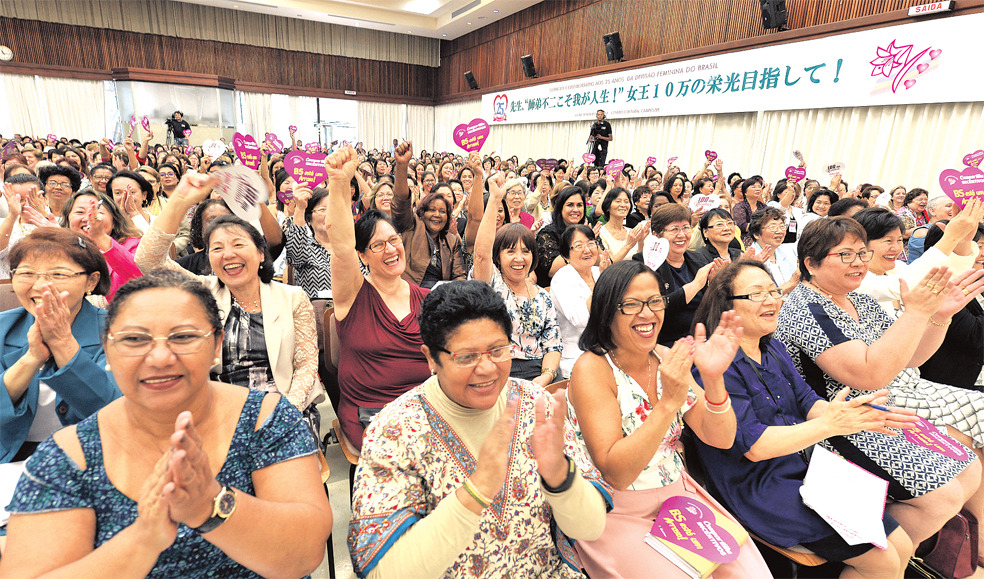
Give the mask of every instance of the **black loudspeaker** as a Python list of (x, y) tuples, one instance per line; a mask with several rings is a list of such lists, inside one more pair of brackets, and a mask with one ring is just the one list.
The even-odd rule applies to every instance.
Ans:
[(535, 78), (537, 75), (532, 56), (528, 54), (520, 58), (526, 78)]
[(464, 76), (470, 89), (477, 90), (479, 86), (471, 71), (465, 71)]
[(618, 31), (604, 35), (603, 38), (607, 59), (614, 62), (620, 62), (624, 57), (622, 45)]
[(763, 29), (776, 29), (785, 30), (787, 22), (787, 12), (785, 0), (761, 0), (761, 10), (763, 25)]

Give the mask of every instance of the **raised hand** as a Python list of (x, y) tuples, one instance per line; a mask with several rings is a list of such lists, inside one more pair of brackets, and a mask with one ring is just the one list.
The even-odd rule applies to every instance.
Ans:
[(350, 182), (356, 171), (358, 166), (358, 157), (355, 151), (350, 147), (346, 147), (338, 149), (334, 152), (325, 160), (325, 164), (329, 177), (329, 181), (344, 181), (346, 184)]
[(712, 376), (721, 376), (732, 363), (739, 347), (743, 333), (740, 317), (732, 310), (722, 314), (719, 324), (709, 339), (706, 335), (706, 330), (703, 324), (698, 323), (695, 329), (694, 338), (695, 346), (694, 363), (705, 379)]
[(515, 425), (515, 414), (519, 403), (514, 397), (510, 396), (505, 409), (482, 444), (475, 469), (470, 478), (471, 483), (486, 497), (492, 499), (501, 491), (504, 482), (508, 465), (508, 456), (511, 438)]
[(668, 404), (670, 409), (679, 409), (684, 405), (693, 380), (691, 369), (693, 365), (695, 350), (695, 342), (693, 337), (687, 336), (677, 341), (671, 349), (661, 345), (657, 345), (656, 350), (661, 359), (659, 370), (659, 381), (662, 387), (662, 395), (658, 396), (655, 384), (647, 385), (646, 390), (651, 406), (655, 408), (658, 404)]
[(304, 185), (296, 185), (293, 190), (293, 199), (296, 208), (303, 212), (305, 211), (313, 193), (310, 188)]
[(22, 212), (23, 201), (20, 195), (11, 191), (7, 188), (0, 188), (0, 189), (7, 203), (8, 211), (15, 219), (20, 217)]
[(206, 173), (187, 173), (183, 177), (173, 192), (169, 196), (169, 204), (179, 200), (189, 207), (193, 206), (207, 198), (211, 192), (218, 179)]
[(950, 282), (951, 274), (946, 267), (932, 268), (911, 290), (904, 279), (900, 279), (900, 293), (901, 301), (906, 311), (923, 314), (928, 317), (936, 314), (954, 286)]
[(936, 317), (950, 318), (984, 291), (984, 270), (970, 269), (951, 279), (953, 287), (950, 291), (945, 293), (945, 298), (935, 313)]
[(162, 492), (167, 505), (171, 520), (193, 527), (200, 526), (209, 519), (214, 507), (214, 498), (221, 491), (221, 486), (212, 473), (208, 457), (203, 447), (202, 442), (194, 426), (192, 414), (186, 411), (179, 414), (175, 424), (175, 431), (171, 436), (171, 449), (167, 467), (171, 479), (163, 487)]
[(59, 362), (68, 362), (74, 355), (77, 348), (77, 342), (72, 333), (71, 328), (74, 317), (68, 305), (68, 292), (59, 292), (52, 282), (47, 282), (42, 285), (41, 302), (35, 309), (35, 324), (38, 328), (45, 345)]
[(866, 430), (892, 435), (898, 435), (890, 428), (905, 428), (916, 422), (918, 418), (913, 410), (892, 408), (887, 412), (872, 407), (868, 404), (883, 405), (888, 401), (888, 390), (880, 390), (847, 400), (850, 389), (845, 386), (828, 405), (820, 419), (825, 422), (832, 434), (839, 435), (847, 435)]
[(29, 205), (22, 205), (20, 212), (25, 221), (30, 224), (40, 227), (59, 227), (58, 225), (50, 220), (43, 214)]
[(167, 505), (162, 496), (162, 491), (169, 479), (168, 466), (169, 453), (164, 453), (158, 461), (152, 473), (143, 484), (138, 501), (138, 516), (132, 527), (139, 535), (139, 544), (150, 546), (157, 552), (161, 552), (172, 545), (177, 535), (177, 524), (170, 519)]
[(410, 160), (413, 156), (412, 141), (403, 141), (395, 149), (394, 155), (396, 162), (406, 166), (408, 165)]
[[(565, 390), (560, 390), (553, 394), (548, 401), (541, 397), (536, 401), (536, 420), (531, 440), (531, 445), (541, 478), (549, 487), (559, 487), (567, 477), (568, 467), (564, 452), (564, 426), (566, 405)], [(550, 407), (550, 417), (547, 411), (548, 403)]]

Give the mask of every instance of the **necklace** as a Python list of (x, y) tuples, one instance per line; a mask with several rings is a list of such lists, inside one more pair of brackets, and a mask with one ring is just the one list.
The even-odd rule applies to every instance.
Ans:
[(522, 330), (526, 335), (538, 335), (541, 330), (544, 321), (539, 309), (536, 304), (529, 289), (528, 281), (524, 280), (523, 286), (527, 293), (526, 300), (521, 302), (515, 292), (509, 284), (503, 280), (509, 291), (516, 308)]
[(822, 288), (814, 282), (809, 282), (807, 283), (822, 295), (826, 297), (833, 302), (833, 295)]
[(233, 301), (242, 309), (248, 313), (255, 313), (261, 310), (261, 306), (259, 298), (250, 301), (240, 300), (233, 294)]
[[(643, 389), (648, 395), (648, 389), (652, 382), (652, 357), (647, 353), (647, 381)], [(618, 369), (628, 376), (630, 375), (623, 369), (619, 363), (613, 351), (609, 353), (612, 359)]]

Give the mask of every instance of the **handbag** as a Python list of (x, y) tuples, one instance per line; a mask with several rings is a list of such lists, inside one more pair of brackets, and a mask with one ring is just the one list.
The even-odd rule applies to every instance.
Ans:
[(910, 567), (923, 577), (935, 579), (961, 579), (973, 575), (977, 568), (978, 556), (978, 521), (970, 511), (964, 509), (946, 523), (939, 532), (922, 543), (916, 551), (916, 555), (910, 561)]

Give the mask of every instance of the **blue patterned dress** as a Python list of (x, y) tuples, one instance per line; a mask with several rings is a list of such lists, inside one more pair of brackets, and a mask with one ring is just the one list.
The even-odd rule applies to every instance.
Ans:
[[(27, 462), (26, 471), (19, 481), (12, 502), (6, 509), (13, 514), (27, 514), (84, 508), (94, 510), (96, 515), (96, 539), (93, 547), (97, 548), (134, 523), (137, 517), (137, 503), (116, 489), (107, 477), (98, 427), (98, 413), (77, 424), (77, 433), (86, 462), (86, 470), (79, 470), (75, 463), (49, 436)], [(283, 397), (258, 431), (255, 427), (265, 393), (254, 389), (249, 393), (231, 442), (226, 460), (216, 477), (219, 482), (255, 496), (251, 472), (291, 459), (314, 454), (314, 442), (296, 409)], [(148, 577), (261, 577), (235, 561), (186, 525), (179, 523), (176, 541), (160, 555)]]

